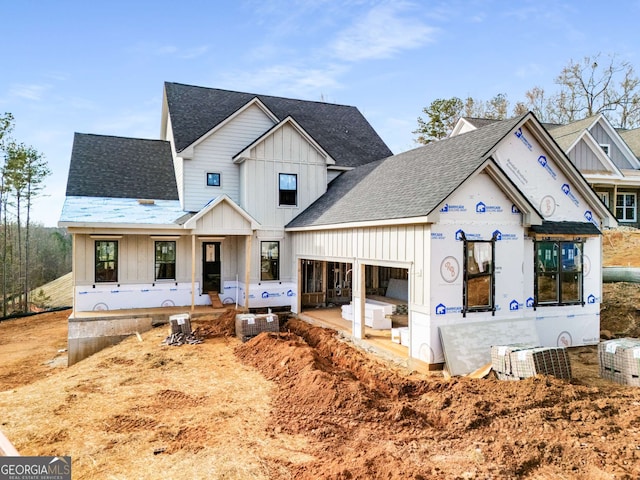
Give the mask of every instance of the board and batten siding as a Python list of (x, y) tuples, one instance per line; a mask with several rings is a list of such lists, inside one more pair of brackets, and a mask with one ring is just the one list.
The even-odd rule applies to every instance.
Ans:
[(569, 153), (569, 158), (581, 172), (610, 172), (610, 168), (603, 165), (600, 159), (596, 157), (591, 147), (586, 144), (584, 140), (580, 140)]
[[(325, 192), (327, 187), (327, 169), (326, 158), (315, 148), (294, 128), (288, 123), (273, 132), (250, 149), (249, 158), (245, 158), (241, 165), (242, 179), (241, 205), (265, 228), (281, 228), (305, 209)], [(297, 174), (297, 206), (279, 206), (279, 173)]]
[(298, 259), (316, 259), (330, 261), (352, 262), (356, 261), (367, 265), (398, 266), (402, 268), (409, 264), (413, 267), (410, 271), (410, 299), (413, 305), (428, 307), (429, 296), (430, 242), (431, 226), (427, 224), (402, 225), (301, 232), (290, 232), (292, 250), (296, 253)]
[(625, 169), (634, 168), (629, 162), (625, 155), (618, 145), (610, 136), (606, 130), (598, 122), (590, 131), (591, 134), (598, 143), (599, 144), (609, 144), (609, 156), (613, 163), (619, 168)]
[[(186, 211), (198, 211), (213, 198), (221, 194), (227, 194), (235, 203), (240, 203), (240, 181), (238, 165), (233, 163), (232, 157), (266, 131), (273, 126), (273, 121), (258, 107), (254, 105), (239, 114), (226, 124), (221, 127), (195, 147), (193, 159), (184, 159), (183, 198), (183, 204)], [(206, 175), (208, 173), (219, 173), (221, 177), (221, 187), (206, 186)]]
[[(155, 283), (155, 239), (148, 235), (125, 235), (121, 238), (113, 240), (118, 242), (118, 284), (135, 283)], [(88, 234), (75, 234), (76, 262), (75, 267), (76, 285), (89, 285), (95, 283), (95, 242), (103, 239), (93, 238)], [(191, 244), (190, 237), (185, 236), (176, 239), (176, 282), (191, 282)]]

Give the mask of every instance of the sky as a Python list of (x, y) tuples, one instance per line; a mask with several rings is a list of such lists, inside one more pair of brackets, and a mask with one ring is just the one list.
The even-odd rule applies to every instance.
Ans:
[(414, 131), (423, 108), (438, 98), (465, 97), (487, 100), (502, 92), (512, 105), (524, 99), (524, 93), (536, 85), (553, 93), (555, 79), (565, 65), (601, 53), (630, 63), (640, 72), (640, 34), (636, 25), (640, 14), (640, 0), (573, 0), (523, 0), (519, 1), (473, 0), (380, 1), (376, 0), (215, 0), (93, 1), (81, 0), (0, 0), (3, 46), (0, 52), (0, 115), (8, 111), (16, 117), (13, 138), (42, 152), (52, 173), (46, 180), (46, 187), (33, 206), (32, 220), (47, 226), (56, 226), (62, 209), (74, 132), (159, 139), (163, 85), (165, 81), (215, 88), (356, 106), (395, 154), (417, 147)]

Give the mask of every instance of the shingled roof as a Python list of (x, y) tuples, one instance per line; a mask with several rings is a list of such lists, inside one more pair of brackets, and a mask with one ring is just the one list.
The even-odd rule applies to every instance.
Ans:
[(130, 138), (89, 134), (75, 133), (66, 192), (66, 196), (79, 196), (167, 200), (178, 200), (178, 195), (170, 144), (166, 141)]
[(356, 107), (231, 91), (166, 82), (165, 91), (176, 150), (181, 152), (253, 99), (258, 98), (280, 121), (290, 116), (335, 160), (337, 166), (353, 167), (384, 158), (393, 154)]
[(428, 215), (436, 208), (475, 171), (483, 164), (493, 149), (525, 116), (493, 123), (482, 128), (432, 143), (344, 173), (331, 183), (326, 193), (307, 209), (289, 223), (286, 228), (295, 228), (357, 222), (408, 218)]

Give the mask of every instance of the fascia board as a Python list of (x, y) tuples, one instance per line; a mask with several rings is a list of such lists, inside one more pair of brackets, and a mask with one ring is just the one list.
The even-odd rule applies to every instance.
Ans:
[(593, 136), (590, 131), (586, 131), (582, 138), (593, 153), (600, 162), (611, 171), (617, 175), (622, 176), (622, 173), (600, 146), (600, 145)]
[(225, 194), (224, 194), (217, 197), (198, 212), (194, 216), (187, 220), (183, 226), (184, 229), (191, 230), (197, 228), (197, 221), (218, 205), (224, 202), (228, 203), (237, 213), (250, 223), (253, 230), (260, 228), (260, 224), (252, 217)]
[(622, 150), (630, 164), (635, 166), (635, 168), (640, 168), (640, 161), (634, 154), (625, 141), (606, 118), (604, 115), (600, 115), (598, 121), (601, 125), (603, 129), (607, 132), (609, 136), (619, 149)]
[(338, 224), (334, 224), (318, 225), (302, 227), (291, 227), (285, 228), (285, 232), (308, 231), (331, 230), (344, 229), (389, 226), (435, 223), (439, 220), (439, 215), (436, 211), (426, 216), (401, 218), (397, 219), (391, 219), (377, 220), (358, 222), (350, 222)]

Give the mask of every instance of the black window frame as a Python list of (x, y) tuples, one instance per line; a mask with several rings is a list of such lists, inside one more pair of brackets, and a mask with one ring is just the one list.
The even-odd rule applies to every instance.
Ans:
[[(207, 186), (216, 187), (220, 187), (221, 185), (221, 174), (217, 172), (207, 172), (206, 175), (206, 184)], [(212, 181), (209, 180), (214, 180)]]
[[(95, 283), (118, 283), (118, 241), (116, 240), (100, 239), (95, 241), (94, 247), (95, 261), (94, 277)], [(107, 244), (113, 244), (113, 248), (112, 253), (108, 252)], [(106, 258), (102, 257), (104, 253), (108, 256)], [(107, 267), (108, 264), (112, 264), (112, 268)], [(104, 245), (106, 245), (104, 249), (100, 248)]]
[[(154, 243), (154, 277), (156, 281), (169, 280), (176, 280), (176, 268), (177, 246), (176, 241), (164, 240), (156, 240)], [(167, 247), (172, 244), (173, 259), (169, 258), (159, 258), (159, 247), (161, 248), (164, 243)], [(159, 275), (161, 271), (165, 271), (163, 275)], [(164, 253), (160, 250), (160, 255)]]
[[(280, 281), (280, 241), (261, 241), (260, 258), (261, 271), (260, 276), (261, 281)], [(275, 257), (273, 254), (273, 248), (275, 245)]]
[[(278, 191), (279, 193), (278, 206), (293, 207), (298, 206), (298, 175), (291, 173), (279, 173), (278, 182)], [(284, 177), (294, 178), (295, 183), (295, 189), (283, 188), (283, 183), (282, 181)]]
[[(538, 239), (534, 241), (534, 307), (584, 305), (584, 240), (580, 239)], [(552, 301), (540, 301), (541, 278), (549, 278), (555, 281), (556, 299)], [(563, 286), (567, 283), (564, 278), (568, 278), (573, 275), (577, 289), (576, 299), (567, 301), (567, 296), (563, 295), (564, 291)], [(557, 247), (557, 253), (554, 260), (554, 255), (550, 255), (551, 258), (540, 259), (540, 244), (550, 244)], [(577, 269), (569, 268), (575, 265), (575, 245), (579, 245), (580, 259)], [(565, 263), (563, 251), (563, 246), (574, 251)], [(570, 243), (574, 247), (569, 247)], [(577, 274), (580, 278), (575, 278)]]
[[(483, 312), (491, 312), (495, 316), (495, 248), (496, 238), (495, 234), (490, 240), (468, 240), (464, 232), (460, 232), (460, 236), (463, 243), (463, 305), (462, 309), (463, 317), (468, 313)], [(491, 260), (487, 271), (475, 271), (471, 266), (469, 261), (470, 247), (477, 244), (489, 244), (491, 248)], [(470, 291), (469, 284), (475, 280), (484, 278), (489, 278), (489, 300), (488, 305), (477, 305), (469, 306)]]

